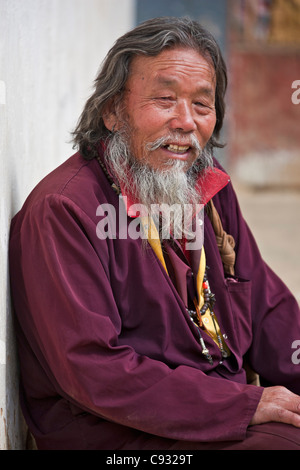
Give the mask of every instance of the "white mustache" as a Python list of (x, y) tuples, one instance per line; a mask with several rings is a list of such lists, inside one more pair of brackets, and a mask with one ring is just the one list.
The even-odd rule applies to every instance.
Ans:
[(147, 143), (146, 146), (146, 150), (151, 151), (157, 150), (160, 147), (170, 144), (170, 143), (180, 145), (188, 145), (193, 148), (200, 154), (203, 150), (198, 140), (194, 135), (186, 136), (182, 136), (182, 135), (178, 133), (173, 133), (175, 134), (170, 134), (157, 139), (155, 141)]

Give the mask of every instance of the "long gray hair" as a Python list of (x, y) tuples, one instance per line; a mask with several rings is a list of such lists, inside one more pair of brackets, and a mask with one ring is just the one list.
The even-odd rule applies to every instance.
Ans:
[(211, 147), (222, 147), (218, 140), (225, 113), (225, 94), (227, 86), (227, 73), (225, 63), (218, 45), (212, 35), (202, 27), (199, 23), (188, 18), (181, 18), (163, 17), (149, 20), (144, 22), (118, 39), (107, 55), (95, 80), (95, 91), (87, 101), (73, 134), (74, 147), (78, 148), (84, 158), (91, 159), (97, 156), (97, 148), (100, 140), (108, 138), (110, 134), (103, 121), (103, 113), (106, 103), (113, 98), (119, 102), (122, 98), (124, 89), (128, 78), (131, 61), (134, 56), (141, 55), (156, 56), (164, 49), (179, 46), (195, 49), (206, 58), (211, 60), (215, 70), (216, 82), (216, 92), (215, 103), (217, 120), (214, 131), (209, 143)]

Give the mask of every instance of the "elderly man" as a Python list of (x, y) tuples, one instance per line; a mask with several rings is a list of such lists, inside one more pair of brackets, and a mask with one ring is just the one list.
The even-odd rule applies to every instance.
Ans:
[[(79, 151), (48, 176), (36, 187), (12, 222), (10, 249), (12, 291), (15, 309), (21, 372), (21, 400), (25, 418), (39, 449), (300, 449), (300, 365), (293, 358), (295, 340), (300, 339), (300, 318), (298, 305), (288, 289), (263, 261), (251, 233), (242, 217), (230, 180), (212, 155), (223, 123), (226, 68), (215, 39), (197, 23), (187, 19), (159, 18), (145, 22), (119, 39), (108, 54), (95, 83), (95, 91), (87, 102), (74, 133), (74, 141)], [(260, 386), (247, 382), (245, 362), (260, 375)]]

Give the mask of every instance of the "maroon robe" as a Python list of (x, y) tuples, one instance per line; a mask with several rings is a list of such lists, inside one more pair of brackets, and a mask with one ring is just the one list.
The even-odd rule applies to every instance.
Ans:
[[(297, 303), (287, 288), (263, 261), (252, 235), (242, 217), (231, 182), (214, 196), (214, 203), (221, 217), (225, 229), (236, 241), (236, 283), (225, 277), (213, 230), (209, 220), (205, 218), (205, 247), (210, 285), (217, 298), (215, 310), (222, 332), (232, 353), (230, 358), (223, 360), (216, 344), (206, 335), (205, 340), (213, 359), (212, 365), (202, 356), (197, 329), (190, 320), (181, 296), (150, 247), (145, 247), (141, 240), (110, 238), (101, 241), (95, 231), (100, 218), (97, 214), (98, 205), (106, 203), (113, 205), (118, 213), (119, 200), (96, 160), (86, 161), (76, 153), (36, 187), (12, 222), (10, 245), (10, 273), (19, 349), (21, 377), (21, 402), (26, 421), (40, 449), (122, 449), (169, 448), (175, 441), (206, 442), (243, 440), (264, 388), (247, 385), (243, 362), (245, 355), (252, 366), (268, 384), (283, 384), (300, 395), (300, 366), (291, 361), (293, 340), (300, 339), (300, 317)], [(186, 271), (187, 285), (191, 285), (192, 270), (178, 253), (177, 261)]]

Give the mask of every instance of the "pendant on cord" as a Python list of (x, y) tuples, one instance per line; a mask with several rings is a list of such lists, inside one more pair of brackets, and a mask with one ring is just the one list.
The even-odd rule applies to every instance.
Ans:
[[(226, 358), (231, 354), (223, 339), (214, 312), (214, 307), (216, 300), (215, 295), (211, 291), (206, 272), (205, 272), (202, 285), (202, 289), (204, 301), (203, 306), (199, 309), (196, 299), (194, 300), (195, 310), (187, 310), (190, 318), (197, 328), (199, 333), (199, 341), (202, 349), (202, 353), (211, 365), (213, 362), (212, 358), (201, 334), (201, 329), (205, 330), (218, 346), (223, 358)], [(211, 327), (208, 327), (207, 323), (210, 323)]]

